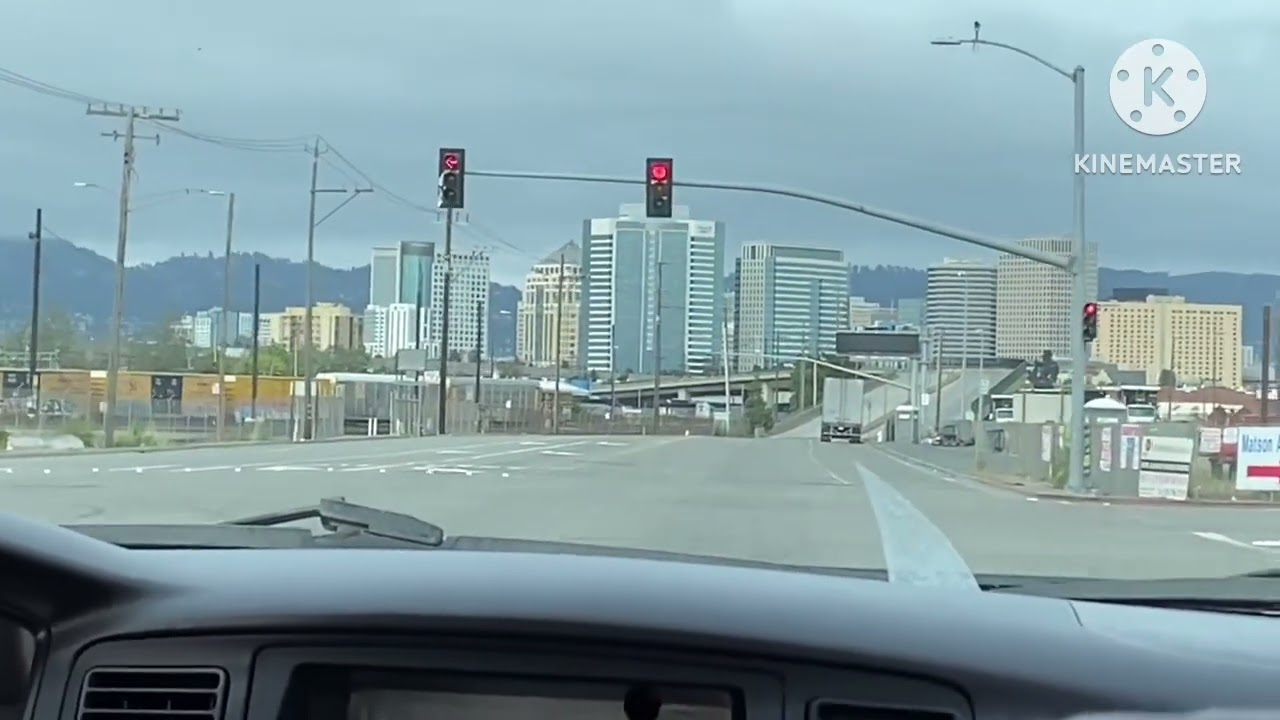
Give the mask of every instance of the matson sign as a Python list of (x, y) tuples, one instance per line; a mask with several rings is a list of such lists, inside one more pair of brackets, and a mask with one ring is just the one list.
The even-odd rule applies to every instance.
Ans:
[(1238, 457), (1235, 469), (1235, 485), (1237, 490), (1272, 492), (1280, 492), (1280, 427), (1243, 427), (1239, 429)]

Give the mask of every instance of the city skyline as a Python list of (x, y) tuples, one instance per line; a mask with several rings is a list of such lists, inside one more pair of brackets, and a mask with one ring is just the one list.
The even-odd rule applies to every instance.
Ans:
[[(113, 193), (121, 149), (98, 134), (120, 128), (116, 120), (83, 116), (84, 96), (182, 109), (181, 132), (156, 127), (166, 142), (138, 149), (138, 196), (191, 186), (237, 191), (239, 247), (297, 259), (304, 250), (307, 164), (301, 138), (319, 133), (336, 149), (321, 162), (322, 185), (376, 182), (375, 192), (343, 209), (316, 234), (318, 261), (353, 266), (369, 245), (404, 239), (439, 239), (428, 158), (440, 144), (469, 147), (472, 167), (638, 174), (644, 156), (669, 154), (680, 177), (755, 180), (806, 188), (1002, 237), (1061, 234), (1070, 225), (1070, 88), (1025, 59), (997, 51), (930, 47), (934, 37), (966, 34), (975, 18), (984, 21), (984, 37), (1017, 44), (1062, 65), (1086, 67), (1087, 150), (1094, 152), (1218, 149), (1243, 155), (1246, 173), (1230, 178), (1090, 178), (1088, 232), (1117, 267), (1252, 270), (1271, 242), (1263, 195), (1276, 179), (1272, 134), (1249, 94), (1254, 65), (1280, 10), (1178, 7), (1153, 2), (1072, 11), (986, 0), (959, 8), (940, 0), (869, 10), (829, 1), (805, 0), (783, 9), (767, 2), (672, 3), (640, 18), (622, 8), (569, 0), (534, 9), (470, 3), (445, 19), (437, 7), (374, 6), (350, 17), (323, 1), (304, 18), (231, 0), (226, 13), (253, 13), (253, 28), (218, 21), (166, 24), (164, 47), (124, 48), (108, 67), (97, 61), (99, 38), (135, 31), (139, 18), (114, 15), (85, 0), (51, 0), (21, 13), (0, 30), (19, 73), (68, 92), (6, 76), (0, 103), (23, 138), (0, 148), (9, 166), (29, 168), (27, 179), (0, 200), (0, 212), (19, 219), (41, 206), (57, 233), (110, 255), (115, 232)], [(676, 197), (727, 223), (733, 256), (743, 243), (800, 235), (857, 263), (921, 266), (960, 251), (956, 243), (875, 221), (789, 201), (678, 189)], [(605, 215), (626, 198), (609, 187), (485, 180), (469, 187), (467, 221), (458, 226), (459, 249), (490, 248), (496, 276), (512, 282), (528, 264), (571, 236), (579, 217)], [(1122, 50), (1139, 39), (1128, 26), (1177, 39), (1200, 54), (1214, 82), (1209, 104), (1193, 127), (1173, 138), (1144, 140), (1117, 118), (1106, 97), (1106, 75)], [(448, 33), (428, 48), (414, 40), (415, 28), (444, 22), (488, 38), (499, 7), (515, 28), (572, 27), (562, 43), (530, 60), (521, 38), (494, 39), (490, 53), (456, 65), (437, 91), (451, 98), (447, 114), (419, 90), (415, 68), (435, 66), (466, 33)], [(128, 258), (151, 262), (178, 248), (199, 252), (219, 244), (218, 203), (186, 199), (149, 206), (133, 223)], [(641, 71), (611, 53), (618, 32), (640, 39), (654, 32), (683, 51), (659, 54)], [(669, 79), (663, 90), (681, 113), (655, 113), (632, 92), (657, 74)], [(55, 55), (32, 43), (52, 21), (73, 41)], [(139, 0), (142, 19), (173, 17), (154, 0)], [(1215, 254), (1201, 238), (1228, 235), (1236, 252)], [(337, 29), (379, 39), (356, 52)], [(276, 60), (258, 63), (250, 49), (270, 43)], [(754, 152), (787, 137), (787, 153)], [(1149, 210), (1144, 224), (1128, 222), (1135, 206)], [(73, 191), (76, 182), (99, 185), (103, 192)], [(613, 27), (614, 41), (589, 30)]]

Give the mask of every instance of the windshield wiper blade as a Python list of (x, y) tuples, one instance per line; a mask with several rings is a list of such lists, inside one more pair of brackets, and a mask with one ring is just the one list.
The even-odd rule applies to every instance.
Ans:
[(438, 547), (444, 544), (445, 534), (443, 528), (411, 515), (347, 502), (344, 497), (321, 499), (318, 505), (273, 512), (224, 522), (222, 525), (245, 527), (271, 527), (311, 519), (319, 520), (323, 528), (331, 532), (354, 531), (363, 534), (425, 546)]

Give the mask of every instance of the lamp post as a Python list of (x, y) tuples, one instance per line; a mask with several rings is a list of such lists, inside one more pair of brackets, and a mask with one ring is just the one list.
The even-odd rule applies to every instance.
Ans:
[[(1087, 362), (1085, 341), (1080, 328), (1071, 324), (1071, 404), (1068, 488), (1079, 493), (1084, 490), (1084, 396)], [(936, 46), (984, 46), (997, 48), (1018, 54), (1035, 62), (1071, 82), (1074, 90), (1073, 157), (1069, 166), (1074, 168), (1074, 158), (1084, 155), (1084, 91), (1085, 69), (1078, 65), (1069, 71), (1029, 51), (1014, 45), (979, 38), (981, 23), (974, 22), (974, 36), (970, 39), (942, 39), (931, 42)], [(1082, 173), (1073, 173), (1073, 227), (1069, 271), (1072, 283), (1070, 317), (1074, 319), (1088, 300), (1086, 296), (1085, 275), (1087, 270), (1085, 232), (1085, 179)]]

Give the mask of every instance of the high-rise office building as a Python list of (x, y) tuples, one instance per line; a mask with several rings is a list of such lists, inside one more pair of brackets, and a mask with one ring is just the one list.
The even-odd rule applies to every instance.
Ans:
[(841, 251), (764, 243), (745, 244), (735, 264), (736, 276), (734, 319), (736, 368), (740, 370), (772, 366), (801, 357), (815, 357), (835, 352), (835, 334), (848, 327), (849, 268)]
[[(1080, 332), (1080, 318), (1083, 308), (1072, 306), (1071, 276), (1067, 271), (1010, 254), (1001, 254), (997, 264), (997, 316), (996, 353), (1001, 358), (1028, 360), (1038, 357), (1047, 349), (1060, 358), (1070, 358), (1071, 334)], [(1084, 274), (1086, 302), (1096, 301), (1098, 294), (1098, 252), (1096, 243), (1087, 243)], [(1070, 238), (1029, 238), (1019, 242), (1020, 246), (1068, 258), (1074, 243)]]
[(556, 362), (558, 356), (561, 362), (576, 366), (579, 310), (581, 283), (580, 272), (581, 248), (577, 242), (570, 241), (533, 266), (527, 275), (517, 314), (517, 355), (526, 363), (542, 365)]
[(433, 294), (432, 284), (436, 274), (434, 270), (436, 252), (434, 243), (422, 241), (405, 241), (393, 246), (383, 246), (372, 248), (370, 276), (370, 305), (385, 307), (395, 304), (406, 304), (427, 307)]
[(924, 324), (929, 334), (939, 338), (942, 356), (953, 359), (988, 359), (996, 357), (997, 299), (997, 271), (994, 265), (975, 261), (948, 259), (927, 268), (927, 277)]
[[(491, 274), (489, 256), (482, 251), (456, 253), (452, 256), (449, 305), (449, 352), (463, 359), (469, 357), (479, 342), (482, 354), (488, 354), (488, 318)], [(431, 293), (426, 304), (427, 330), (423, 343), (430, 357), (439, 357), (443, 335), (443, 320), (445, 275), (447, 259), (442, 256), (433, 264), (430, 282)]]
[(724, 313), (724, 227), (721, 222), (690, 220), (688, 207), (674, 206), (671, 219), (646, 219), (644, 204), (623, 204), (618, 217), (584, 220), (581, 270), (582, 284), (579, 317), (579, 366), (589, 371), (651, 373), (656, 369), (702, 375), (713, 370), (720, 363)]

